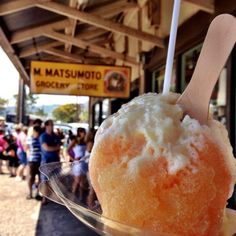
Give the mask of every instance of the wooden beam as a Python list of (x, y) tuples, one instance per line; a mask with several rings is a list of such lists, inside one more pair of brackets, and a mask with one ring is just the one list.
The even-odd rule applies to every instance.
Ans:
[(164, 42), (162, 38), (153, 35), (145, 32), (140, 31), (136, 29), (117, 23), (104, 19), (102, 17), (89, 13), (81, 12), (71, 8), (59, 3), (53, 2), (44, 2), (46, 3), (41, 3), (37, 4), (38, 7), (66, 16), (70, 18), (76, 19), (81, 21), (107, 30), (125, 35), (141, 40), (149, 42), (159, 47), (164, 48)]
[[(205, 12), (200, 11), (194, 15), (188, 20), (184, 23), (178, 28), (178, 36), (176, 40), (175, 55), (176, 59), (178, 57), (177, 56), (195, 46), (203, 41), (207, 31), (210, 23), (214, 18), (214, 16), (209, 14)], [(156, 49), (152, 54), (150, 58), (150, 60), (147, 65), (144, 66), (144, 69), (154, 70), (163, 66), (166, 62), (167, 51), (166, 49), (162, 50)], [(170, 37), (166, 37), (165, 41), (168, 42), (169, 38)], [(194, 26), (194, 30), (191, 30), (193, 26)]]
[(15, 1), (8, 2), (1, 4), (0, 5), (0, 16), (1, 16), (14, 13), (20, 11), (30, 8), (34, 7), (36, 3), (45, 2), (50, 0), (20, 0), (22, 1), (17, 0)]
[[(137, 9), (134, 9), (128, 12), (126, 12), (124, 16), (126, 20), (126, 23), (128, 26), (133, 19), (137, 13), (138, 12)], [(144, 2), (140, 2), (140, 7), (141, 7), (140, 11), (142, 11), (142, 7), (143, 7), (148, 3)], [(116, 42), (117, 42), (121, 39), (122, 35), (120, 34), (116, 36)]]
[(35, 6), (35, 0), (23, 0), (19, 1), (7, 2), (0, 5), (0, 16), (1, 16), (13, 13), (19, 11), (27, 9)]
[[(45, 24), (41, 26), (28, 29), (19, 31), (14, 33), (13, 34), (11, 37), (11, 44), (13, 44), (21, 42), (33, 38), (31, 37), (36, 37), (40, 36), (45, 29), (52, 28), (56, 30), (62, 29), (67, 27), (71, 25), (71, 21), (70, 19), (66, 19), (64, 20), (63, 20), (51, 23)], [(86, 31), (81, 33), (82, 35), (82, 37), (86, 38), (95, 37), (100, 35), (106, 32), (107, 31), (103, 29), (99, 29), (95, 28), (95, 29), (92, 33), (89, 29), (88, 34)], [(91, 12), (95, 12), (96, 9), (92, 10), (94, 11), (91, 10)], [(106, 16), (106, 13), (102, 14)], [(80, 35), (77, 36), (80, 37)]]
[(0, 28), (0, 44), (3, 49), (9, 58), (16, 68), (19, 73), (21, 78), (24, 80), (25, 84), (27, 84), (29, 87), (29, 77), (24, 68), (21, 62), (15, 53), (14, 49), (13, 49), (5, 35), (5, 34), (1, 27)]
[(63, 44), (62, 42), (55, 41), (53, 42), (42, 45), (40, 45), (36, 47), (34, 46), (21, 51), (19, 54), (19, 57), (22, 58), (23, 58), (34, 55), (43, 51), (47, 49), (59, 46)]
[(87, 64), (92, 64), (99, 65), (103, 64), (108, 65), (113, 65), (115, 64), (115, 60), (111, 58), (85, 58), (84, 63)]
[[(57, 56), (55, 57), (54, 55), (46, 54), (42, 56), (41, 59), (45, 61), (56, 62), (70, 63), (74, 63), (75, 62), (68, 59), (62, 58)], [(31, 67), (29, 66), (28, 66), (29, 68)]]
[(73, 45), (90, 51), (93, 52), (116, 59), (119, 59), (136, 65), (139, 63), (137, 63), (135, 58), (113, 51), (110, 50), (106, 48), (102, 47), (96, 45), (83, 40), (79, 39), (69, 36), (63, 35), (65, 34), (55, 32), (51, 30), (47, 30), (45, 33), (45, 36), (65, 43), (69, 43), (73, 44)]
[(81, 55), (77, 55), (73, 54), (63, 51), (56, 49), (49, 48), (51, 49), (47, 49), (43, 52), (49, 53), (48, 54), (68, 60), (71, 62), (83, 63), (90, 64), (99, 64), (97, 63), (104, 64), (113, 64), (114, 60), (110, 58), (99, 58), (85, 57)]
[(45, 24), (41, 26), (37, 27), (29, 28), (31, 29), (23, 30), (19, 31), (12, 34), (10, 42), (13, 44), (17, 43), (30, 39), (32, 39), (32, 37), (37, 37), (42, 35), (45, 30), (49, 29), (53, 29), (57, 30), (62, 29), (69, 25), (71, 20), (67, 19), (66, 20), (62, 20), (51, 23)]
[(45, 52), (52, 55), (66, 59), (71, 60), (69, 61), (79, 62), (79, 63), (83, 62), (84, 58), (83, 56), (79, 55), (75, 55), (67, 52), (52, 48), (47, 48), (49, 49), (45, 49), (44, 52)]
[[(71, 26), (66, 28), (65, 30), (65, 34), (67, 35), (71, 35), (73, 38), (75, 35), (76, 26), (77, 24), (77, 20), (71, 19)], [(71, 52), (72, 49), (72, 45), (68, 43), (66, 44), (65, 45), (65, 51)]]
[(95, 6), (96, 7), (91, 6), (91, 8), (87, 10), (87, 12), (97, 14), (99, 15), (105, 13), (103, 12), (108, 12), (114, 9), (121, 8), (122, 8), (127, 4), (127, 0), (120, 0), (118, 1), (108, 2), (101, 5)]
[(92, 27), (94, 28), (92, 29), (85, 30), (75, 36), (76, 38), (85, 39), (89, 39), (97, 37), (102, 35), (108, 32), (109, 31), (104, 30), (104, 29)]
[(107, 44), (109, 44), (110, 40), (111, 41), (110, 37), (99, 37), (97, 38), (89, 39), (88, 42), (91, 43), (95, 44), (99, 46)]
[(128, 0), (122, 0), (120, 1), (115, 1), (109, 4), (97, 7), (93, 9), (89, 10), (88, 9), (88, 13), (94, 13), (95, 15), (99, 15), (103, 17), (104, 18), (108, 18), (113, 16), (121, 12), (126, 11), (137, 9), (137, 10), (139, 9), (139, 5), (135, 3), (129, 2), (126, 1)]
[[(101, 65), (101, 64), (114, 65), (114, 60), (109, 58), (108, 59), (98, 58), (85, 58), (85, 61), (84, 61), (86, 64)], [(49, 61), (58, 62), (71, 63), (75, 63), (75, 62), (69, 59), (62, 58), (57, 56), (56, 57), (52, 55), (46, 54), (48, 55), (43, 56), (42, 59), (42, 60)], [(28, 67), (29, 69), (29, 66)]]
[[(77, 23), (77, 20), (73, 19), (70, 19), (71, 23), (70, 25), (72, 26), (70, 26), (65, 28), (65, 33), (66, 35), (70, 35), (74, 37)], [(69, 5), (72, 9), (73, 8), (77, 9), (78, 7), (78, 1), (76, 0), (69, 0)], [(72, 45), (67, 43), (65, 45), (65, 51), (69, 52), (70, 53), (72, 49)]]
[[(49, 54), (45, 54), (39, 58), (44, 61), (55, 62), (70, 63), (75, 63), (75, 61), (71, 61), (73, 60), (63, 58)], [(31, 62), (27, 61), (27, 65), (25, 65), (26, 70), (27, 69), (30, 69), (30, 63)]]
[(209, 13), (213, 14), (215, 11), (215, 9), (214, 0), (183, 0), (187, 2), (188, 2), (197, 6), (202, 10)]
[[(137, 9), (139, 8), (138, 4), (132, 3), (127, 2), (127, 0), (120, 0), (115, 2), (98, 7), (92, 9), (87, 12), (92, 13), (93, 13), (97, 15), (101, 14), (103, 18), (108, 18), (117, 14), (125, 10), (125, 11), (129, 11), (131, 9)], [(71, 19), (71, 27), (67, 27), (65, 30), (65, 34), (74, 36), (77, 23), (77, 20), (75, 20)], [(82, 36), (82, 38), (95, 37), (99, 36), (102, 34), (107, 32), (108, 31), (98, 28), (94, 28), (97, 30), (93, 32), (95, 33), (90, 32), (87, 34), (92, 36)], [(70, 0), (69, 5), (72, 9), (73, 8), (81, 10), (79, 5), (77, 5), (77, 0)], [(65, 50), (69, 52), (71, 52), (71, 44), (65, 44)], [(81, 37), (81, 35), (78, 36)]]

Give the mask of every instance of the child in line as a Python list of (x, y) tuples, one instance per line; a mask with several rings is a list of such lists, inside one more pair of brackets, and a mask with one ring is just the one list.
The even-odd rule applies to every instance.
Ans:
[[(33, 127), (33, 133), (31, 137), (29, 138), (27, 143), (28, 145), (29, 151), (28, 164), (29, 168), (28, 175), (28, 184), (29, 194), (27, 195), (27, 199), (31, 199), (33, 198), (32, 193), (32, 188), (35, 183), (35, 179), (36, 175), (38, 175), (38, 179), (40, 182), (40, 174), (39, 169), (41, 161), (41, 147), (39, 139), (39, 137), (41, 133), (41, 127), (37, 125)], [(37, 194), (35, 198), (38, 199), (40, 198), (38, 190), (38, 187), (37, 190)]]

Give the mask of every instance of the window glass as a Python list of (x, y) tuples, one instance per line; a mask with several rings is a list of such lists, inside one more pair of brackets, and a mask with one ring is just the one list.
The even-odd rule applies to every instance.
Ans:
[[(151, 91), (154, 92), (158, 93), (162, 93), (163, 89), (164, 83), (165, 67), (163, 67), (157, 70), (152, 73), (152, 87)], [(174, 63), (172, 71), (171, 84), (170, 91), (172, 92), (176, 92), (176, 63)]]
[(95, 110), (94, 108), (95, 113), (94, 118), (94, 128), (96, 129), (100, 126), (99, 121), (100, 106), (99, 103), (96, 103), (95, 106)]
[(226, 126), (227, 125), (226, 112), (226, 100), (227, 82), (227, 70), (228, 69), (224, 68), (221, 73), (218, 81), (213, 91), (210, 103), (210, 114), (213, 118), (218, 120)]
[(190, 81), (194, 70), (199, 56), (201, 50), (202, 44), (201, 44), (189, 50), (182, 55), (181, 62), (181, 91), (185, 91), (184, 90), (186, 86), (189, 82)]
[(102, 118), (103, 120), (107, 118), (109, 115), (109, 99), (104, 99), (102, 103)]

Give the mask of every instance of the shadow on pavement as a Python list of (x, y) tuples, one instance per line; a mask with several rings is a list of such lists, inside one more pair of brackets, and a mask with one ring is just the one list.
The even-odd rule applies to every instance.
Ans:
[(81, 222), (65, 207), (60, 205), (53, 202), (50, 202), (46, 205), (42, 205), (40, 211), (38, 220), (36, 228), (36, 236), (76, 236), (97, 236), (98, 234), (93, 231), (86, 226)]

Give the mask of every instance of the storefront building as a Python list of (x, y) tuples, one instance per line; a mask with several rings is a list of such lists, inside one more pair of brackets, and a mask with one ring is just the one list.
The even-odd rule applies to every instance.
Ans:
[[(224, 13), (229, 13), (235, 16), (236, 6), (232, 1), (225, 1), (229, 4), (223, 5), (219, 3), (221, 1), (215, 1), (215, 15), (210, 15), (203, 12), (199, 12), (193, 16), (178, 29), (178, 36), (176, 44), (176, 51), (172, 77), (171, 89), (173, 92), (182, 93), (191, 79), (205, 36), (209, 24), (215, 16)], [(235, 87), (236, 49), (235, 46), (221, 73), (213, 91), (210, 103), (209, 111), (211, 116), (221, 122), (226, 126), (229, 133), (231, 143), (235, 154), (236, 153), (235, 126)], [(145, 70), (145, 82), (146, 86), (145, 91), (161, 92), (163, 84), (166, 52), (164, 53), (154, 49), (147, 53), (148, 63), (144, 66)]]
[[(90, 96), (89, 107), (89, 127), (97, 128), (110, 115), (116, 112), (123, 105), (135, 97), (144, 93), (151, 92), (162, 93), (169, 34), (174, 0), (101, 0), (97, 1), (93, 0), (81, 1), (74, 0), (46, 1), (15, 1), (1, 0), (0, 7), (0, 44), (19, 72), (22, 88), (27, 85), (32, 88), (32, 62), (67, 63), (63, 66), (69, 68), (72, 64), (95, 67), (95, 65), (123, 67), (131, 67), (132, 74), (130, 80), (130, 95), (122, 97), (114, 96), (104, 96), (100, 94), (80, 93), (81, 88), (86, 89), (84, 82), (76, 85), (77, 90), (74, 94), (78, 96)], [(182, 0), (180, 13), (171, 88), (173, 92), (182, 93), (191, 79), (207, 30), (212, 20), (219, 14), (228, 13), (236, 16), (236, 0)], [(210, 115), (222, 122), (227, 127), (234, 154), (236, 154), (236, 97), (235, 93), (236, 83), (236, 48), (234, 48), (221, 74), (212, 94), (210, 108)], [(58, 84), (58, 79), (51, 83), (47, 77), (44, 84), (56, 86), (56, 91), (50, 93), (46, 91), (39, 93), (54, 94), (73, 94), (64, 90), (68, 83)], [(230, 204), (236, 209), (236, 195)], [(19, 110), (23, 118), (23, 98)], [(36, 69), (35, 74), (41, 75), (40, 70)], [(57, 79), (63, 78), (56, 72)]]
[[(210, 23), (217, 15), (225, 13), (236, 15), (236, 5), (234, 1), (229, 0), (224, 2), (219, 0), (214, 2), (214, 12), (197, 11), (179, 26), (175, 53), (175, 57), (172, 75), (171, 88), (172, 92), (182, 93), (191, 79), (198, 57), (200, 53), (205, 36)], [(149, 92), (162, 93), (164, 77), (167, 51), (167, 47), (163, 48), (152, 47), (147, 51), (140, 54), (140, 60), (143, 66), (143, 72), (139, 72), (139, 77), (132, 81), (130, 97), (129, 99), (108, 99), (101, 100), (91, 99), (92, 112), (90, 113), (92, 118), (90, 125), (97, 128), (107, 116), (117, 111), (122, 105), (140, 94)], [(229, 132), (229, 136), (233, 149), (234, 155), (236, 155), (236, 110), (235, 106), (236, 102), (236, 48), (235, 46), (232, 52), (222, 71), (213, 91), (211, 98), (209, 109), (210, 116), (218, 120), (224, 124)], [(236, 207), (236, 195), (229, 202), (230, 207)], [(168, 43), (168, 35), (164, 40)]]
[[(179, 26), (177, 38), (174, 63), (172, 76), (171, 89), (172, 92), (182, 93), (191, 79), (206, 33), (210, 23), (217, 15), (225, 13), (236, 15), (236, 6), (234, 1), (228, 0), (223, 3), (220, 1), (214, 1), (214, 12), (212, 13), (192, 9), (192, 15)], [(167, 48), (150, 47), (150, 50), (145, 52), (139, 53), (139, 61), (142, 62), (142, 68), (137, 73), (137, 68), (133, 66), (132, 69), (137, 78), (132, 78), (130, 97), (127, 99), (100, 99), (92, 98), (90, 102), (90, 126), (94, 127), (98, 127), (107, 116), (115, 112), (125, 103), (137, 96), (145, 92), (154, 92), (158, 93), (162, 92), (163, 86)], [(236, 49), (234, 48), (221, 74), (212, 94), (210, 105), (210, 114), (216, 119), (221, 121), (227, 128), (229, 132), (230, 140), (234, 149), (234, 155), (236, 152), (236, 144), (235, 115), (236, 111), (235, 106), (235, 98), (236, 56)], [(165, 41), (167, 45), (168, 40), (168, 36), (166, 36)], [(161, 8), (167, 9), (167, 5)], [(161, 2), (162, 5), (166, 3)], [(184, 11), (186, 9), (180, 8)]]

